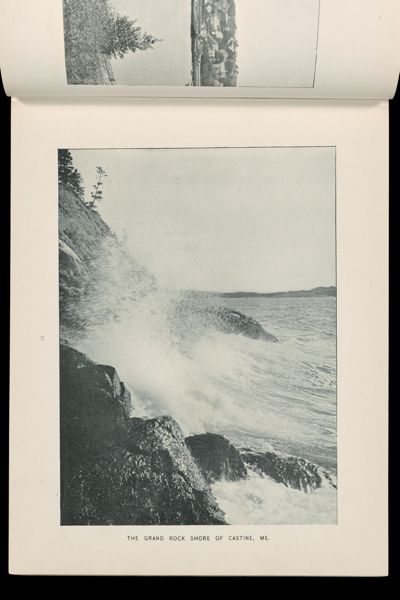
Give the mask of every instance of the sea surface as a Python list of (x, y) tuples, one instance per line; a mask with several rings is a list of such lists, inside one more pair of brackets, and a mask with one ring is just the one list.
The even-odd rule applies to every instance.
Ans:
[[(175, 417), (185, 435), (208, 432), (223, 434), (237, 447), (269, 451), (305, 458), (336, 475), (336, 301), (335, 297), (291, 298), (229, 298), (201, 296), (193, 305), (192, 319), (183, 319), (179, 310), (181, 295), (158, 289), (153, 293), (135, 301), (118, 295), (119, 314), (109, 322), (93, 327), (88, 337), (80, 343), (80, 348), (96, 361), (114, 365), (133, 394), (133, 415), (150, 417), (166, 414)], [(237, 482), (219, 482), (212, 488), (230, 524), (267, 524), (336, 523), (336, 490), (325, 481), (322, 488), (308, 494), (277, 483), (268, 477), (251, 472), (248, 480)], [(257, 319), (266, 330), (278, 338), (276, 343), (250, 339), (241, 335), (228, 334), (196, 322), (199, 301), (203, 305), (223, 305)], [(99, 297), (110, 298), (110, 291), (99, 291)]]
[(267, 331), (271, 332), (279, 339), (279, 343), (268, 343), (238, 338), (234, 342), (238, 352), (245, 355), (238, 369), (238, 377), (234, 392), (235, 397), (251, 396), (254, 420), (250, 428), (242, 427), (231, 431), (231, 436), (239, 443), (262, 449), (266, 441), (275, 449), (302, 457), (329, 467), (336, 467), (336, 297), (316, 297), (312, 298), (263, 298), (223, 299), (224, 305), (257, 319)]
[[(246, 407), (246, 420), (234, 427), (228, 423), (220, 430), (237, 445), (263, 450), (271, 450), (305, 458), (325, 468), (335, 477), (337, 456), (336, 433), (336, 297), (317, 297), (312, 298), (260, 298), (224, 299), (224, 305), (253, 317), (278, 338), (278, 343), (264, 343), (236, 336), (233, 345), (240, 358), (236, 357), (236, 376), (231, 386), (233, 402)], [(251, 472), (249, 480), (231, 483), (221, 482), (214, 485), (214, 493), (231, 523), (241, 524), (336, 524), (336, 490), (325, 483), (322, 488), (310, 494), (287, 488), (266, 477), (262, 478)]]

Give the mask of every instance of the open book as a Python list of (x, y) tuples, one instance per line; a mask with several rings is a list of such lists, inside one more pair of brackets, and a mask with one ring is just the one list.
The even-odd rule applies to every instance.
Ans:
[(0, 63), (5, 89), (12, 98), (12, 200), (10, 527), (10, 572), (20, 574), (149, 575), (385, 575), (387, 571), (387, 275), (388, 101), (395, 93), (399, 71), (400, 5), (394, 0), (34, 0), (0, 0)]

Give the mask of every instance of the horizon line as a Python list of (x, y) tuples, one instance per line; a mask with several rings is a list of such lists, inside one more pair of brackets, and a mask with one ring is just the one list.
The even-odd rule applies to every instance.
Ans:
[(240, 294), (238, 293), (247, 294), (260, 294), (258, 295), (272, 294), (289, 293), (308, 292), (319, 289), (337, 289), (336, 285), (330, 285), (328, 286), (315, 286), (311, 288), (289, 289), (285, 290), (281, 290), (270, 292), (260, 292), (252, 290), (245, 290), (241, 289), (233, 291), (223, 291), (209, 290), (183, 289), (182, 287), (181, 291), (189, 291), (202, 293), (219, 294)]

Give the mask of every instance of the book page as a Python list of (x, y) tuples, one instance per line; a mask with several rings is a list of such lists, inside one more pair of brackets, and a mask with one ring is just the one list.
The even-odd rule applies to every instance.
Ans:
[(380, 576), (387, 574), (387, 208), (388, 129), (386, 103), (249, 102), (192, 104), (181, 101), (137, 101), (118, 99), (62, 103), (13, 100), (12, 185), (10, 571), (21, 574), (154, 575), (327, 575)]
[(39, 0), (27, 3), (23, 0), (1, 0), (0, 55), (2, 75), (8, 94), (14, 96), (97, 96), (232, 97), (388, 99), (394, 95), (398, 79), (400, 50), (399, 41), (400, 10), (396, 0), (234, 0)]

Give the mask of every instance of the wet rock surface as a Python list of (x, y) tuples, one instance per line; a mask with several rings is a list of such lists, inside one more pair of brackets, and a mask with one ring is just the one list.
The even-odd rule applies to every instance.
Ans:
[(204, 524), (225, 524), (224, 516), (186, 444), (180, 427), (170, 416), (152, 419), (129, 418), (131, 403), (130, 394), (113, 367), (94, 363), (82, 353), (62, 344), (60, 349), (61, 403), (61, 519), (63, 525)]
[(304, 492), (311, 492), (321, 487), (325, 479), (332, 487), (336, 487), (335, 483), (329, 474), (320, 467), (302, 458), (291, 456), (284, 456), (278, 455), (272, 452), (259, 453), (248, 449), (242, 449), (241, 454), (243, 460), (250, 468), (270, 477), (277, 482), (289, 487), (300, 490)]
[(186, 443), (205, 477), (208, 482), (212, 483), (219, 480), (234, 481), (247, 478), (247, 470), (238, 450), (222, 435), (208, 433), (186, 437)]
[(237, 311), (232, 310), (225, 307), (211, 307), (203, 309), (204, 314), (209, 316), (211, 324), (225, 333), (244, 335), (245, 336), (253, 339), (257, 339), (270, 342), (278, 342), (278, 339), (270, 333), (264, 330), (260, 323), (254, 319)]

